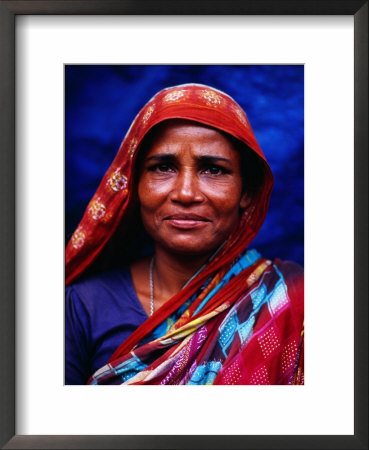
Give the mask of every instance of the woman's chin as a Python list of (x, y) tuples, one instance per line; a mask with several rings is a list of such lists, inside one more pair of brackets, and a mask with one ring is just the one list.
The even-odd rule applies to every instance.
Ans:
[(164, 248), (166, 252), (175, 256), (182, 257), (205, 258), (209, 256), (217, 249), (220, 244), (214, 244), (204, 245), (204, 242), (199, 242), (194, 241), (190, 242), (166, 242)]

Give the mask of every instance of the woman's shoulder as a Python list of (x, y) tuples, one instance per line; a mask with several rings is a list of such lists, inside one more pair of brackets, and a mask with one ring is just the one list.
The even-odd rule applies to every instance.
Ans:
[(282, 260), (278, 258), (276, 258), (272, 263), (287, 275), (296, 276), (301, 275), (303, 276), (304, 271), (303, 267), (299, 264), (295, 262), (288, 260)]
[(115, 284), (128, 283), (131, 281), (129, 266), (124, 266), (124, 267), (105, 270), (101, 272), (79, 278), (65, 288), (68, 290), (73, 290), (78, 291), (89, 290), (93, 288), (103, 288), (107, 285)]
[(273, 262), (272, 266), (278, 271), (280, 275), (283, 279), (286, 285), (291, 287), (298, 286), (300, 287), (303, 286), (304, 275), (304, 271), (303, 267), (299, 264), (295, 262), (287, 260), (283, 260), (276, 258)]
[(125, 301), (136, 304), (136, 296), (132, 281), (131, 275), (129, 267), (122, 267), (107, 270), (102, 272), (81, 278), (66, 287), (66, 300), (75, 303), (81, 303), (85, 309), (91, 310), (102, 304), (106, 306), (110, 304), (119, 302), (120, 306)]
[(284, 261), (277, 258), (273, 262), (273, 266), (283, 281), (293, 311), (298, 320), (302, 322), (304, 315), (304, 270), (302, 266), (297, 263), (290, 261)]

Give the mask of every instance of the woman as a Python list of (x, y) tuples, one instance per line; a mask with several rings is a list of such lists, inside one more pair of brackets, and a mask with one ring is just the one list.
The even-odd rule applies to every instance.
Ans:
[[(278, 261), (271, 262), (247, 247), (260, 229), (265, 217), (273, 182), (273, 177), (244, 113), (237, 103), (227, 95), (207, 86), (191, 84), (164, 89), (148, 102), (135, 119), (66, 249), (66, 384), (260, 384), (303, 384), (303, 270), (295, 264)], [(146, 257), (138, 247), (145, 239), (141, 231), (142, 225), (152, 242), (152, 250)]]

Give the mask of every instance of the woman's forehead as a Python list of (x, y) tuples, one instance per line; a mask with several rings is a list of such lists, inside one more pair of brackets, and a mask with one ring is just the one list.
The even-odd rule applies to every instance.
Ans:
[(185, 119), (168, 119), (156, 125), (154, 135), (161, 135), (191, 133), (195, 133), (212, 136), (211, 135), (221, 134), (221, 132), (215, 128), (205, 124), (191, 120)]
[(222, 132), (212, 127), (198, 123), (186, 120), (172, 119), (158, 125), (150, 140), (148, 148), (149, 152), (150, 152), (159, 147), (163, 149), (167, 147), (178, 146), (194, 145), (198, 144), (201, 148), (205, 145), (213, 147), (221, 147), (230, 151), (234, 150), (233, 142)]

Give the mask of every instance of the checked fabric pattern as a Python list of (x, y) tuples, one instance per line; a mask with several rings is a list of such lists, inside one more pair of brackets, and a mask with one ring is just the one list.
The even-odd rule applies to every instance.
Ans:
[[(200, 385), (223, 384), (233, 385), (258, 384), (303, 384), (303, 371), (301, 354), (303, 334), (302, 269), (293, 263), (271, 262), (262, 258), (256, 251), (252, 250), (242, 255), (213, 287), (212, 279), (188, 302), (156, 328), (146, 340), (126, 354), (112, 361), (93, 375), (89, 384), (177, 384)], [(234, 302), (228, 301), (227, 292), (241, 283), (249, 288), (241, 292)]]

